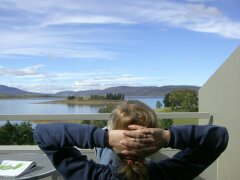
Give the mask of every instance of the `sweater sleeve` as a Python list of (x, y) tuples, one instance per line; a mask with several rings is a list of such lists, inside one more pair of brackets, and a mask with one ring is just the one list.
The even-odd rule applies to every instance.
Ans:
[(196, 126), (192, 125), (194, 126), (173, 126), (170, 130), (171, 137), (168, 146), (175, 149), (181, 149), (197, 147), (202, 148), (207, 148), (209, 152), (210, 151), (222, 151), (226, 148), (228, 141), (228, 133), (226, 128), (224, 127), (209, 125)]
[(51, 124), (41, 124), (37, 125), (34, 131), (34, 137), (36, 142), (39, 146), (40, 148), (45, 150), (45, 152), (50, 148), (58, 149), (69, 146), (74, 146), (85, 149), (88, 148), (100, 147), (104, 147), (104, 140), (105, 130), (103, 130), (92, 125), (83, 125), (63, 123), (55, 123)]
[(179, 149), (181, 150), (171, 158), (161, 161), (157, 164), (157, 171), (161, 171), (168, 179), (189, 180), (194, 178), (207, 168), (210, 164), (214, 162), (226, 148), (228, 143), (228, 133), (226, 128), (217, 126), (207, 125), (202, 126), (176, 126), (169, 129), (171, 135), (170, 140), (168, 146), (175, 149)]
[(88, 160), (86, 156), (81, 154), (81, 152), (74, 147), (82, 148), (87, 149), (85, 148), (104, 147), (105, 145), (104, 138), (105, 134), (105, 130), (96, 127), (92, 125), (84, 125), (65, 123), (54, 123), (52, 124), (40, 124), (35, 127), (34, 134), (34, 139), (42, 151), (46, 153), (48, 157), (53, 164), (56, 169), (63, 175), (64, 179), (70, 179), (68, 180), (77, 179), (95, 179), (96, 177), (104, 179), (108, 176), (111, 176), (111, 171), (107, 166), (96, 164), (93, 160)]

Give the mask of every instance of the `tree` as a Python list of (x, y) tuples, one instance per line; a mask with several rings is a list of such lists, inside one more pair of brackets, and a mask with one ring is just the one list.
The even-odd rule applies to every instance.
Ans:
[(91, 93), (90, 99), (93, 99), (93, 95)]
[(165, 96), (164, 100), (168, 103), (166, 104), (170, 106), (173, 111), (183, 111), (187, 112), (192, 111), (197, 111), (198, 109), (198, 98), (196, 92), (191, 90), (175, 90)]
[(170, 108), (171, 106), (172, 110), (176, 110), (181, 107), (182, 102), (184, 97), (184, 94), (182, 90), (176, 90), (172, 92), (171, 92), (169, 96)]
[(1, 145), (5, 145), (16, 144), (14, 141), (16, 137), (15, 131), (16, 133), (16, 127), (12, 125), (8, 120), (4, 125), (0, 127), (0, 143)]
[(164, 98), (163, 100), (164, 106), (165, 107), (170, 107), (170, 104), (169, 99), (170, 93), (167, 93)]
[(27, 145), (34, 144), (33, 137), (33, 131), (32, 126), (30, 122), (24, 122), (19, 125), (16, 125), (17, 132), (16, 133), (16, 141), (15, 139), (16, 144)]
[(157, 101), (156, 104), (156, 108), (161, 108), (162, 107), (162, 103), (159, 101)]
[(77, 100), (81, 100), (85, 99), (81, 96), (77, 98), (79, 99)]
[(159, 119), (159, 124), (160, 128), (165, 129), (166, 129), (173, 125), (173, 120), (171, 119)]
[[(164, 129), (167, 128), (168, 128), (173, 125), (174, 121), (173, 119), (159, 119), (161, 118), (158, 119), (159, 125), (160, 127)], [(172, 112), (171, 108), (169, 107), (163, 107), (165, 108), (157, 109), (156, 112), (166, 113), (164, 112)]]
[(124, 94), (119, 93), (117, 94), (107, 93), (105, 98), (108, 100), (124, 100)]
[(77, 97), (74, 96), (68, 96), (67, 100), (73, 100)]
[(121, 100), (124, 100), (125, 99), (125, 95), (123, 94), (122, 93)]
[(182, 108), (187, 112), (198, 111), (198, 98), (195, 91), (186, 91), (185, 94), (182, 104)]

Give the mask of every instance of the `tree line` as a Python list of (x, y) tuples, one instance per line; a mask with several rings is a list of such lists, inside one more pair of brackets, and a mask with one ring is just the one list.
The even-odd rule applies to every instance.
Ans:
[(80, 100), (85, 100), (83, 99), (88, 100), (123, 100), (125, 99), (125, 95), (123, 93), (111, 94), (113, 93), (108, 93), (104, 96), (105, 95), (92, 95), (92, 94), (88, 97), (83, 97), (69, 96), (68, 95), (67, 100), (73, 100), (77, 99)]

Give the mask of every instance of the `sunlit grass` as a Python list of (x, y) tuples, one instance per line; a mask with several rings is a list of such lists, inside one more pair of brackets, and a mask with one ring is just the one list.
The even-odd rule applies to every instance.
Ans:
[[(176, 118), (178, 119), (173, 119), (173, 125), (198, 125), (198, 121), (200, 121), (196, 118), (189, 118), (191, 119), (187, 118)], [(156, 113), (164, 113), (173, 112), (170, 107), (166, 107), (164, 108), (160, 108), (156, 109)]]
[(83, 120), (31, 120), (30, 122), (38, 124), (51, 123), (82, 123)]
[(198, 119), (194, 118), (190, 119), (186, 119), (182, 118), (184, 119), (173, 119), (173, 125), (198, 125)]

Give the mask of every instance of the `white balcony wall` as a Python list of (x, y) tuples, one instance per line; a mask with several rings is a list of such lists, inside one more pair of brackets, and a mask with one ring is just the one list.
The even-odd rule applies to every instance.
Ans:
[(227, 127), (229, 134), (229, 142), (228, 146), (226, 150), (221, 156), (218, 160), (216, 164), (217, 170), (217, 180), (240, 180), (240, 173), (239, 169), (240, 165), (240, 155), (239, 157), (240, 149), (239, 131), (240, 123), (240, 46), (233, 53), (221, 66), (210, 78), (203, 86), (199, 91), (199, 111), (206, 111), (211, 113), (214, 117), (213, 124), (221, 125)]

